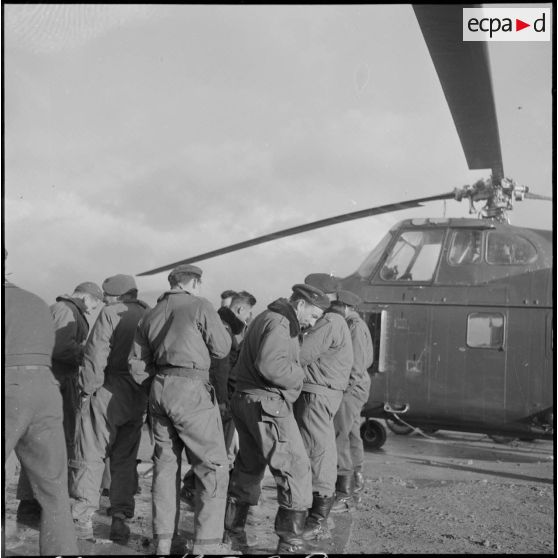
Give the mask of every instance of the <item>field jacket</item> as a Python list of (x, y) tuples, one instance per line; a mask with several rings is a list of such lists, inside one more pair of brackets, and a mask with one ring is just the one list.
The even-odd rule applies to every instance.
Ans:
[(146, 387), (150, 380), (161, 368), (178, 367), (208, 373), (212, 357), (223, 358), (227, 356), (231, 347), (231, 337), (225, 328), (216, 311), (208, 300), (179, 289), (171, 289), (160, 296), (156, 306), (146, 314), (138, 325), (128, 363), (130, 372), (137, 383)]
[(359, 315), (355, 312), (351, 312), (347, 318), (347, 322), (351, 336), (354, 356), (353, 364), (351, 370), (347, 391), (352, 394), (360, 400), (367, 401), (371, 382), (368, 368), (372, 365), (374, 358), (374, 354), (373, 345), (369, 328)]
[(322, 388), (343, 391), (347, 388), (350, 373), (353, 362), (353, 350), (349, 328), (344, 318), (335, 311), (327, 311), (304, 335), (300, 355), (301, 364), (306, 368), (304, 380), (303, 391), (318, 391)]
[(292, 404), (300, 395), (304, 373), (299, 361), (300, 341), (299, 342), (300, 327), (294, 310), (286, 299), (281, 298), (272, 303), (250, 323), (241, 347), (239, 358), (232, 373), (236, 376), (236, 392), (259, 394), (275, 394)]
[(128, 367), (128, 358), (132, 345), (138, 323), (149, 308), (145, 302), (138, 300), (118, 301), (105, 305), (97, 318), (85, 347), (83, 365), (79, 373), (79, 386), (82, 392), (88, 394), (93, 393), (104, 384), (106, 375), (122, 375), (129, 376)]

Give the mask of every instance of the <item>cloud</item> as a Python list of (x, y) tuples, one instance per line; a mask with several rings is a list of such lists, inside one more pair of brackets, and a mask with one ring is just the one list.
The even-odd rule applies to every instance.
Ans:
[(4, 29), (6, 42), (12, 47), (23, 49), (36, 53), (52, 53), (81, 46), (91, 40), (101, 36), (112, 30), (157, 17), (161, 12), (153, 5), (129, 5), (81, 4), (72, 5), (64, 4), (9, 4), (4, 7)]

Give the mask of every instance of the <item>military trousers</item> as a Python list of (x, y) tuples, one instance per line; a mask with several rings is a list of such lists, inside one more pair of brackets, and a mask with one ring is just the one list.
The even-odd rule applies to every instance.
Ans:
[(290, 405), (281, 398), (239, 392), (234, 394), (231, 400), (231, 410), (239, 437), (239, 451), (236, 458), (230, 482), (229, 494), (238, 501), (252, 505), (257, 505), (261, 492), (261, 483), (267, 465), (273, 475), (277, 486), (277, 499), (280, 507), (301, 511), (309, 508), (312, 503), (312, 484), (310, 464), (299, 429), (296, 422)]
[[(238, 450), (238, 435), (232, 417), (230, 416), (222, 420), (225, 446), (228, 460), (229, 471), (232, 471)], [(192, 492), (195, 490), (195, 476), (192, 468), (190, 468), (183, 477), (183, 486)]]
[(158, 373), (152, 383), (149, 401), (149, 411), (155, 443), (152, 493), (153, 505), (153, 535), (159, 538), (172, 538), (178, 526), (180, 508), (179, 503), (182, 451), (185, 451), (196, 478), (194, 522), (194, 543), (216, 543), (222, 541), (229, 474), (222, 423), (213, 388), (208, 381), (185, 375), (169, 375)]
[[(358, 440), (362, 448), (362, 441), (360, 437), (360, 412), (363, 404), (361, 400), (349, 391), (343, 394), (342, 400), (334, 419), (334, 423), (337, 451), (337, 472), (338, 476), (352, 475), (357, 464), (353, 461), (358, 461)], [(362, 466), (362, 456), (360, 459), (360, 466)], [(359, 438), (355, 441), (355, 433)]]
[(74, 448), (74, 458), (69, 460), (70, 482), (70, 496), (74, 499), (72, 512), (75, 519), (87, 521), (98, 507), (100, 490), (105, 466), (105, 458), (110, 457), (110, 473), (111, 479), (109, 495), (113, 515), (121, 514), (128, 518), (133, 517), (135, 505), (134, 496), (136, 489), (136, 462), (147, 403), (146, 395), (129, 376), (108, 374), (104, 385), (82, 403), (78, 418)]
[(49, 368), (44, 366), (17, 366), (5, 368), (4, 401), (4, 427), (5, 453), (6, 457), (14, 450), (26, 473), (32, 487), (32, 491), (42, 508), (40, 528), (39, 546), (41, 555), (77, 555), (78, 551), (74, 527), (71, 515), (67, 481), (67, 457), (64, 436), (62, 402), (58, 384)]
[[(78, 389), (75, 375), (65, 374), (57, 374), (54, 370), (54, 375), (59, 384), (59, 387), (62, 398), (63, 412), (63, 424), (67, 454), (70, 459), (73, 454), (73, 441), (75, 436), (76, 414), (79, 398), (78, 393)], [(34, 498), (30, 483), (24, 469), (22, 467), (17, 487), (16, 498), (20, 500), (29, 500)]]
[(302, 391), (294, 406), (294, 412), (311, 465), (312, 475), (312, 492), (316, 492), (325, 497), (332, 496), (335, 492), (337, 473), (337, 451), (333, 419), (338, 409), (342, 399), (342, 392), (337, 390), (325, 390), (321, 393)]
[(72, 458), (73, 445), (75, 437), (77, 410), (79, 406), (79, 389), (77, 383), (77, 369), (75, 374), (57, 374), (55, 369), (55, 376), (60, 384), (60, 388), (63, 404), (64, 428), (68, 457)]

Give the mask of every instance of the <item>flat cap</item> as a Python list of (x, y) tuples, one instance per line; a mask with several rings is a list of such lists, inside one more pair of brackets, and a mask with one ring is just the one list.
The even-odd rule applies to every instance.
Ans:
[(344, 290), (339, 290), (337, 293), (337, 300), (342, 303), (348, 306), (355, 307), (359, 305), (362, 301), (361, 297), (350, 291)]
[(201, 278), (202, 274), (202, 269), (194, 265), (190, 264), (181, 264), (172, 270), (169, 274), (169, 278), (174, 275), (180, 273), (187, 273), (195, 275)]
[(74, 292), (78, 293), (87, 293), (101, 301), (103, 300), (103, 292), (101, 288), (97, 284), (93, 282), (83, 282), (75, 287)]
[(325, 293), (335, 293), (339, 285), (339, 279), (331, 275), (324, 273), (312, 273), (307, 276), (304, 281), (305, 284), (310, 285), (317, 288)]
[(294, 294), (298, 294), (302, 296), (302, 298), (311, 304), (325, 311), (330, 305), (330, 301), (326, 294), (322, 291), (314, 286), (306, 284), (295, 284), (292, 288)]
[(220, 296), (223, 300), (227, 298), (229, 298), (234, 296), (238, 293), (236, 291), (232, 290), (229, 289), (222, 292)]
[(102, 285), (103, 290), (107, 295), (114, 296), (119, 296), (124, 294), (133, 289), (138, 290), (133, 276), (121, 274), (117, 275), (113, 276), (106, 279), (105, 280)]

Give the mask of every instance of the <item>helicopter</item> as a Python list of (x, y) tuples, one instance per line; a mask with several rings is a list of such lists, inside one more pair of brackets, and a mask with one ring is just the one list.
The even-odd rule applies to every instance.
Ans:
[(369, 371), (371, 378), (370, 396), (362, 411), (361, 435), (367, 448), (378, 449), (385, 443), (387, 433), (382, 420), (394, 431), (404, 433), (418, 427), (429, 433), (440, 429), (525, 439), (552, 439), (554, 430), (553, 232), (510, 225), (508, 215), (517, 201), (553, 199), (536, 194), (504, 174), (488, 54), (485, 42), (462, 42), (462, 8), (478, 5), (416, 5), (412, 6), (447, 101), (470, 170), (491, 169), (490, 177), (445, 193), (364, 209), (281, 230), (188, 258), (138, 274), (144, 276), (169, 270), (180, 264), (197, 262), (288, 236), (352, 220), (418, 207), (437, 200), (468, 200), (471, 218), (423, 218), (401, 220), (385, 235), (353, 274), (338, 280), (339, 288), (357, 293), (363, 301), (357, 309), (370, 328), (376, 357)]

